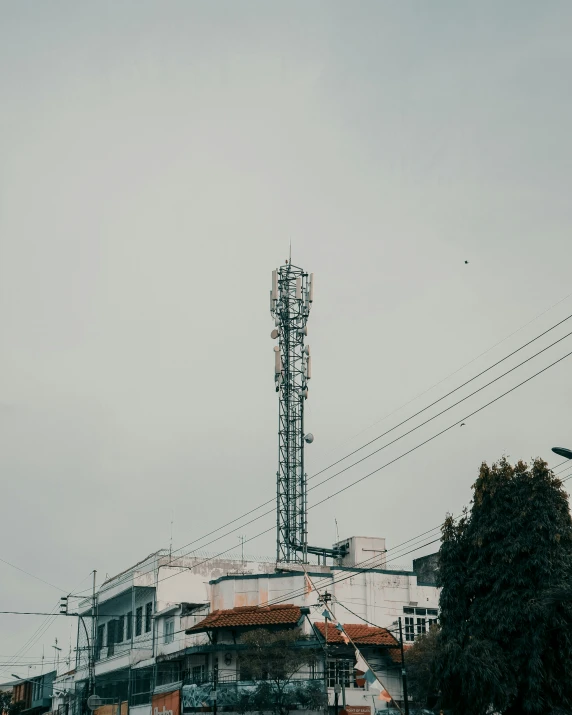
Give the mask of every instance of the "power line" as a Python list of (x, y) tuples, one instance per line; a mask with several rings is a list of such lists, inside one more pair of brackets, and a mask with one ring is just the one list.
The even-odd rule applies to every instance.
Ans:
[[(416, 426), (396, 438), (373, 452), (348, 466), (332, 475), (324, 479), (311, 487), (308, 491), (311, 491), (357, 465), (391, 445), (420, 428), (463, 402), (472, 397), (512, 372), (536, 357), (557, 344), (571, 335), (572, 335), (572, 330), (571, 332), (547, 346), (523, 361), (515, 366), (511, 368), (504, 373), (482, 386), (463, 398), (462, 398), (445, 409)], [(427, 440), (411, 450), (410, 450), (404, 454), (407, 454), (425, 444), (440, 435), (456, 426), (461, 422), (473, 416), (487, 407), (521, 386), (527, 383), (532, 379), (572, 354), (572, 353), (569, 353), (564, 356), (558, 360), (552, 363), (546, 368), (536, 373), (531, 377), (525, 380), (514, 387), (488, 403), (482, 407), (457, 421), (449, 427), (428, 440)], [(264, 517), (274, 512), (273, 509), (265, 512), (233, 529), (210, 541), (205, 544), (202, 544), (202, 547), (207, 546), (226, 537)], [(374, 471), (358, 480), (351, 483), (348, 486), (329, 496), (328, 499), (333, 497), (350, 487), (362, 481), (378, 471), (380, 471), (381, 468)], [(368, 443), (369, 444), (374, 441), (394, 430), (396, 428), (392, 428), (378, 437)], [(231, 550), (230, 548), (211, 558), (216, 558), (220, 555), (226, 553)], [(253, 538), (257, 538), (263, 534), (268, 533), (269, 530), (265, 530)], [(178, 574), (173, 574), (160, 580), (164, 580), (167, 578), (172, 578)], [(188, 555), (194, 552), (190, 552), (182, 555), (176, 558), (181, 558)], [(225, 525), (231, 524), (239, 519), (243, 518), (238, 516), (238, 518)], [(119, 585), (123, 582), (120, 580), (114, 585)], [(536, 337), (533, 341), (529, 341), (524, 347), (532, 342), (537, 339)], [(318, 473), (309, 479), (312, 479), (316, 476), (322, 472), (318, 472)], [(410, 418), (399, 424), (403, 424), (411, 419)], [(246, 539), (244, 543), (245, 543), (253, 539)], [(258, 507), (250, 512), (254, 511), (262, 507)], [(196, 566), (206, 562), (204, 561), (199, 564), (193, 565)], [(352, 454), (360, 450), (356, 450), (350, 454)], [(317, 503), (319, 504), (323, 503), (323, 500)], [(546, 331), (541, 335), (545, 335), (544, 334), (550, 331)], [(262, 505), (261, 506), (270, 503), (270, 501)], [(568, 320), (572, 315), (565, 319)], [(340, 460), (336, 463), (338, 463), (344, 460)], [(214, 530), (219, 532), (220, 529)], [(126, 578), (125, 582), (130, 579)], [(309, 507), (310, 509), (314, 507)], [(150, 571), (154, 569), (149, 569)], [(389, 464), (394, 463), (390, 462)], [(182, 550), (178, 549), (177, 551)], [(563, 321), (559, 321), (562, 323)], [(173, 560), (172, 558), (171, 564)], [(552, 330), (553, 328), (549, 329)], [(467, 381), (470, 382), (471, 380)]]
[[(400, 553), (395, 556), (389, 561), (387, 561), (387, 554), (391, 551), (401, 550), (404, 545), (412, 541), (415, 541), (424, 536), (441, 529), (442, 523), (435, 527), (387, 551), (383, 556), (379, 562), (364, 568), (364, 565), (381, 558), (378, 556), (371, 556), (350, 568), (364, 572), (374, 570), (379, 566), (395, 563), (397, 559), (426, 547), (441, 540), (440, 537), (426, 542), (405, 553)], [(299, 596), (306, 592), (304, 588), (294, 590), (282, 595), (281, 600), (270, 599), (262, 604), (262, 606), (275, 604), (283, 601), (284, 596), (286, 599)], [(330, 577), (321, 578), (322, 585), (326, 587), (339, 581)], [(561, 470), (560, 474), (572, 469), (572, 464)], [(569, 460), (565, 460), (554, 467), (555, 469)], [(463, 513), (453, 518), (456, 521), (462, 517)], [(562, 482), (572, 479), (572, 474), (569, 475)], [(350, 578), (355, 574), (351, 574), (346, 578)]]
[[(362, 477), (345, 486), (309, 507), (308, 511), (320, 505), (384, 469), (449, 431), (458, 425), (460, 421), (464, 421), (475, 415), (545, 372), (571, 355), (571, 351), (531, 376), (524, 380), (469, 414), (432, 436), (393, 459)], [(212, 557), (206, 559), (192, 566), (195, 568), (216, 558), (217, 558), (236, 547), (232, 546)], [(251, 541), (272, 530), (273, 526), (245, 540), (245, 543)], [(180, 571), (158, 580), (163, 581), (178, 575)], [(329, 477), (315, 486), (319, 486), (334, 477)]]
[[(320, 474), (343, 461), (399, 427), (405, 424), (445, 399), (494, 368), (548, 333), (563, 323), (572, 318), (571, 314), (554, 325), (493, 364), (436, 400), (388, 430), (348, 454), (311, 477), (314, 478)], [(450, 409), (460, 402), (465, 400), (499, 379), (500, 379), (538, 355), (570, 336), (571, 332), (545, 348), (481, 388), (477, 391), (472, 393), (447, 409)]]
[[(386, 555), (391, 551), (399, 550), (404, 545), (436, 530), (441, 528), (441, 524), (408, 540), (386, 552), (380, 562), (368, 567), (363, 565), (381, 557), (376, 556), (370, 557), (352, 567), (350, 573), (338, 578), (324, 578), (320, 579), (324, 587), (339, 583), (355, 576), (356, 571), (364, 573), (375, 570), (377, 566), (386, 565), (408, 554), (412, 553), (441, 540), (441, 538), (433, 539), (418, 546), (405, 553), (401, 553), (389, 561), (386, 560)], [(303, 594), (306, 588), (302, 588), (284, 594), (280, 599), (272, 599), (257, 606), (262, 607), (268, 605), (274, 605)], [(32, 612), (0, 611), (0, 614), (39, 615), (47, 615), (42, 612)], [(375, 627), (381, 627), (356, 614), (336, 598), (337, 603), (357, 617)], [(139, 645), (153, 638), (153, 633), (136, 641)], [(101, 614), (110, 617), (120, 617), (126, 615), (122, 614)], [(559, 473), (563, 473), (572, 469), (572, 465), (566, 467)], [(187, 628), (174, 631), (174, 635), (185, 632)], [(565, 460), (554, 467), (555, 469), (569, 460)], [(562, 482), (572, 479), (572, 474), (569, 475)], [(321, 582), (318, 587), (312, 588), (317, 592), (322, 585)], [(457, 521), (462, 515), (453, 518)], [(52, 614), (56, 616), (67, 614)], [(70, 617), (76, 614), (69, 614)], [(153, 613), (153, 618), (157, 617)]]
[(484, 351), (441, 380), (437, 382), (410, 400), (386, 415), (376, 422), (363, 429), (344, 442), (346, 444), (364, 432), (379, 424), (389, 417), (396, 413), (440, 385), (471, 364), (513, 336), (563, 302), (572, 296), (572, 293), (570, 293), (536, 316), (513, 332), (506, 336), (501, 340)]
[(63, 589), (49, 582), (14, 564), (9, 562), (2, 558), (0, 558), (0, 561), (5, 564), (31, 577), (59, 591), (60, 593), (63, 592)]
[[(373, 442), (391, 432), (420, 414), (444, 399), (460, 389), (465, 386), (496, 366), (509, 358), (518, 352), (556, 328), (557, 327), (571, 318), (572, 314), (571, 314), (565, 318), (552, 326), (551, 327), (523, 345), (511, 353), (484, 370), (477, 375), (462, 384), (444, 396), (440, 398), (421, 410), (389, 430), (383, 433), (377, 437), (353, 451), (346, 455), (342, 458), (331, 464), (310, 477), (309, 477), (308, 481), (309, 481), (315, 478), (320, 474), (324, 472), (343, 461), (362, 449), (368, 446)], [(228, 522), (222, 526), (182, 546), (175, 550), (175, 552), (181, 551), (187, 547), (202, 540), (228, 526), (257, 511), (265, 506), (269, 504), (274, 503), (274, 498), (267, 501), (252, 509), (238, 517)], [(212, 540), (206, 544), (203, 544), (201, 548), (212, 543), (219, 540), (232, 533), (234, 533), (239, 529), (234, 529), (234, 530), (216, 539)], [(275, 510), (270, 510), (260, 515), (254, 520), (252, 520), (243, 525), (248, 525), (248, 524), (273, 512)], [(545, 350), (554, 345), (561, 341), (557, 341), (546, 348)], [(565, 296), (567, 297), (555, 304), (556, 305), (563, 301), (570, 296)], [(472, 393), (472, 394), (463, 399), (467, 399), (476, 393)], [(524, 362), (514, 368), (515, 369), (526, 362), (525, 360)], [(533, 356), (534, 357), (544, 351), (541, 351)], [(568, 335), (563, 337), (568, 337), (570, 333)], [(529, 322), (534, 322), (535, 318), (534, 320)], [(509, 373), (507, 372), (505, 375)], [(450, 407), (454, 407), (454, 405)], [(356, 464), (360, 462), (354, 463)], [(352, 467), (348, 467), (347, 469)]]

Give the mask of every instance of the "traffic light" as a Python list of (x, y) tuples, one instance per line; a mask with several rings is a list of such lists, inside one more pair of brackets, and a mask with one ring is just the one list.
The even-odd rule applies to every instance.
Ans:
[(59, 608), (60, 610), (60, 614), (67, 615), (68, 615), (68, 597), (61, 597), (60, 600), (60, 604)]

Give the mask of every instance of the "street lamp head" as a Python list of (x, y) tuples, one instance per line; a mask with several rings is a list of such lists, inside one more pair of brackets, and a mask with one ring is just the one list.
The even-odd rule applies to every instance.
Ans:
[(552, 450), (554, 453), (567, 459), (572, 459), (572, 450), (570, 449), (565, 448), (561, 447), (553, 447)]

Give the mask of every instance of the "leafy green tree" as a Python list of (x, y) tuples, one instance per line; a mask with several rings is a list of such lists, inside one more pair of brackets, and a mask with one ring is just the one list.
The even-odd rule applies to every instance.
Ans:
[[(572, 526), (567, 495), (544, 461), (537, 458), (531, 466), (520, 462), (513, 466), (504, 458), (490, 467), (483, 463), (475, 485), (472, 507), (459, 521), (449, 517), (444, 524), (439, 566), (442, 589), (440, 604), (440, 625), (428, 667), (431, 687), (440, 692), (442, 706), (456, 715), (485, 715), (493, 712), (512, 715), (572, 713), (572, 600), (560, 597), (569, 591), (572, 583)], [(421, 642), (413, 650), (425, 647)]]
[(328, 699), (327, 694), (323, 680), (308, 681), (304, 687), (300, 686), (296, 692), (296, 701), (301, 704), (303, 708), (307, 710), (318, 711), (325, 710), (328, 705)]
[(316, 661), (316, 651), (308, 647), (299, 647), (303, 637), (298, 629), (271, 632), (265, 629), (256, 629), (245, 634), (241, 640), (246, 647), (239, 655), (239, 665), (242, 677), (258, 682), (258, 686), (252, 698), (252, 710), (270, 711), (278, 715), (285, 715), (297, 706), (298, 694), (297, 689), (292, 686), (292, 679), (302, 668), (310, 665)]
[(435, 666), (439, 645), (439, 639), (440, 631), (439, 627), (434, 625), (430, 629), (428, 633), (418, 638), (413, 646), (405, 651), (405, 662), (407, 671), (408, 691), (414, 702), (420, 706), (431, 707), (435, 706), (438, 700), (438, 686), (435, 675)]
[(9, 706), (7, 711), (9, 715), (19, 715), (22, 711), (26, 709), (26, 705), (25, 701), (21, 700), (16, 702), (12, 702)]
[(11, 704), (12, 700), (12, 691), (0, 691), (0, 713), (7, 712)]

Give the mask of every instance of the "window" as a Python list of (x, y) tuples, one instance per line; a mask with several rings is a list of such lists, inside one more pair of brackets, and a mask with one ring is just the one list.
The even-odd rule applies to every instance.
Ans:
[(191, 679), (192, 677), (192, 683), (197, 684), (202, 684), (205, 680), (205, 665), (192, 666)]
[(352, 683), (354, 670), (352, 666), (351, 670), (349, 661), (338, 661), (338, 682), (348, 688), (352, 687)]
[(336, 661), (328, 661), (327, 668), (327, 677), (328, 687), (334, 687), (336, 680)]
[(152, 679), (153, 673), (153, 668), (143, 668), (131, 670), (131, 683), (130, 706), (151, 704)]
[(355, 670), (351, 662), (344, 660), (330, 660), (327, 665), (327, 677), (328, 687), (334, 687), (336, 682), (342, 685), (346, 688), (363, 688), (363, 686), (358, 685), (354, 676)]
[(101, 651), (103, 647), (105, 628), (104, 624), (97, 627), (96, 645), (95, 650), (95, 660), (99, 660), (101, 656)]
[(127, 640), (131, 640), (132, 636), (133, 626), (133, 613), (131, 610), (127, 615), (127, 631), (126, 638)]
[(164, 625), (164, 644), (172, 643), (174, 640), (174, 618), (170, 618), (165, 620)]
[(121, 643), (124, 639), (124, 625), (125, 617), (121, 615), (117, 621), (117, 624), (115, 638), (116, 643)]
[(152, 614), (153, 604), (154, 603), (150, 602), (145, 605), (145, 632), (150, 632), (151, 630)]
[(115, 632), (116, 621), (112, 620), (107, 623), (107, 656), (109, 657), (114, 654)]
[(140, 636), (142, 632), (143, 609), (141, 606), (136, 609), (135, 632), (135, 636)]
[[(404, 614), (409, 614), (404, 618), (405, 624), (405, 630), (404, 637), (406, 641), (414, 641), (416, 636), (425, 634), (431, 626), (437, 623), (438, 609), (403, 607)], [(417, 616), (414, 619), (413, 615)]]
[(181, 679), (181, 673), (180, 662), (176, 661), (171, 662), (162, 662), (157, 664), (156, 668), (155, 683), (155, 687), (157, 687), (179, 682)]
[(414, 641), (415, 635), (415, 619), (412, 617), (405, 617), (405, 641)]

